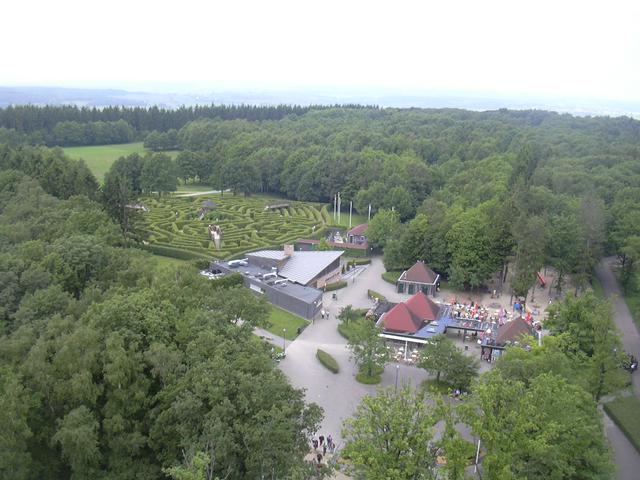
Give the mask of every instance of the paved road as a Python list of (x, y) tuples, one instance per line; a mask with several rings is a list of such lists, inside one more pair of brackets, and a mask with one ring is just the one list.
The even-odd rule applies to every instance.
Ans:
[[(640, 336), (627, 305), (622, 296), (614, 274), (611, 268), (615, 261), (613, 256), (602, 260), (596, 269), (596, 273), (602, 285), (606, 297), (611, 299), (614, 309), (614, 320), (617, 327), (621, 332), (623, 345), (625, 350), (639, 357), (640, 351)], [(611, 419), (605, 415), (604, 419), (605, 431), (614, 451), (615, 462), (617, 467), (617, 479), (622, 480), (632, 480), (640, 477), (640, 455), (637, 451)], [(632, 376), (634, 394), (640, 397), (640, 377), (637, 373)]]
[[(400, 301), (409, 297), (395, 292), (393, 286), (381, 280), (381, 274), (384, 270), (381, 259), (375, 257), (371, 264), (352, 279), (347, 287), (336, 292), (338, 299), (332, 300), (332, 292), (325, 294), (323, 299), (325, 308), (330, 314), (329, 320), (317, 319), (298, 336), (296, 340), (287, 346), (286, 358), (280, 363), (280, 367), (295, 387), (306, 389), (307, 400), (317, 403), (324, 408), (324, 419), (319, 433), (326, 435), (331, 434), (339, 447), (342, 441), (341, 428), (343, 420), (352, 415), (364, 395), (374, 393), (379, 386), (394, 386), (397, 372), (399, 386), (408, 381), (417, 386), (428, 376), (425, 371), (412, 366), (391, 364), (387, 366), (380, 385), (374, 386), (362, 385), (354, 379), (358, 369), (350, 359), (350, 353), (346, 345), (346, 341), (337, 331), (338, 320), (336, 316), (340, 308), (350, 304), (357, 308), (373, 307), (372, 301), (367, 298), (367, 289), (373, 289), (386, 296), (389, 300)], [(334, 375), (321, 365), (315, 356), (318, 348), (325, 350), (335, 358), (340, 366), (340, 373)]]

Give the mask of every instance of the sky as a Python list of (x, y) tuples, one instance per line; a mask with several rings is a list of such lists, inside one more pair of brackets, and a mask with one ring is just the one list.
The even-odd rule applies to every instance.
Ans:
[(178, 90), (182, 89), (326, 87), (380, 89), (419, 92), (453, 91), (480, 94), (528, 95), (640, 101), (640, 0), (575, 1), (571, 0), (447, 1), (263, 0), (198, 1), (92, 0), (22, 0), (2, 2), (0, 85), (99, 87)]

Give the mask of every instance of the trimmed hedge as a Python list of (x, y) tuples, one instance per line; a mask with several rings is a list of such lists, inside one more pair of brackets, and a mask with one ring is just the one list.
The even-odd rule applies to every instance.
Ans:
[(375, 375), (372, 377), (365, 376), (364, 374), (360, 373), (359, 372), (356, 376), (356, 380), (360, 383), (368, 385), (372, 385), (377, 384), (381, 382), (381, 375)]
[(389, 283), (393, 284), (394, 285), (396, 284), (398, 279), (402, 273), (402, 271), (387, 271), (382, 274), (382, 279)]
[(140, 246), (145, 250), (149, 251), (154, 254), (184, 260), (191, 260), (204, 259), (208, 258), (204, 255), (176, 248), (158, 245), (144, 245)]
[(326, 284), (324, 288), (325, 291), (332, 291), (340, 289), (346, 287), (349, 283), (345, 281), (337, 281), (337, 282)]
[(377, 298), (379, 302), (385, 302), (388, 300), (383, 295), (373, 290), (369, 290), (371, 289), (367, 290), (367, 293), (370, 298)]
[(616, 424), (634, 446), (639, 453), (640, 451), (640, 400), (633, 396), (618, 398), (610, 402), (603, 404), (604, 409), (609, 416)]
[(335, 374), (339, 373), (339, 366), (336, 360), (329, 354), (321, 349), (317, 349), (316, 356), (322, 365)]
[[(188, 260), (196, 258), (221, 259), (242, 258), (246, 252), (263, 249), (280, 248), (284, 244), (293, 243), (296, 239), (309, 236), (315, 227), (315, 234), (320, 234), (327, 227), (322, 212), (322, 204), (315, 204), (293, 201), (287, 201), (292, 207), (284, 209), (264, 210), (265, 205), (274, 202), (273, 198), (211, 194), (197, 197), (146, 197), (141, 200), (151, 210), (140, 217), (150, 243), (148, 250), (161, 255)], [(223, 231), (221, 248), (216, 250), (208, 235), (207, 226), (214, 223), (219, 224)], [(202, 211), (202, 203), (206, 200), (213, 200), (218, 206), (205, 214), (201, 221), (199, 215)]]

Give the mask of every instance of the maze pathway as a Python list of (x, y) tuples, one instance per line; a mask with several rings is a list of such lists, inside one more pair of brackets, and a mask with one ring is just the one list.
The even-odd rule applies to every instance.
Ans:
[[(148, 234), (148, 242), (152, 245), (186, 251), (204, 258), (228, 259), (249, 251), (267, 248), (275, 248), (302, 237), (308, 237), (315, 230), (322, 228), (330, 219), (325, 205), (287, 201), (290, 207), (271, 210), (265, 210), (266, 204), (273, 204), (275, 200), (262, 197), (250, 197), (213, 194), (208, 196), (186, 197), (144, 198), (143, 203), (150, 210), (143, 215), (144, 227)], [(208, 235), (209, 224), (219, 224), (223, 232), (221, 248), (217, 251)], [(203, 202), (208, 200), (214, 201), (217, 206), (205, 214), (203, 220), (198, 219)]]

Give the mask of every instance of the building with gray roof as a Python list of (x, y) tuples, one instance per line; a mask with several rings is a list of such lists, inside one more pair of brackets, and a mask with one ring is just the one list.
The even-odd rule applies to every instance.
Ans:
[(284, 250), (263, 250), (247, 254), (245, 259), (224, 262), (218, 261), (211, 262), (209, 269), (213, 273), (227, 274), (236, 272), (242, 275), (245, 286), (258, 295), (264, 295), (270, 303), (307, 319), (313, 319), (322, 307), (322, 291), (318, 289), (323, 287), (329, 280), (333, 280), (340, 276), (341, 271), (340, 258), (343, 252), (339, 251), (305, 252), (295, 252), (292, 246), (286, 245)]

